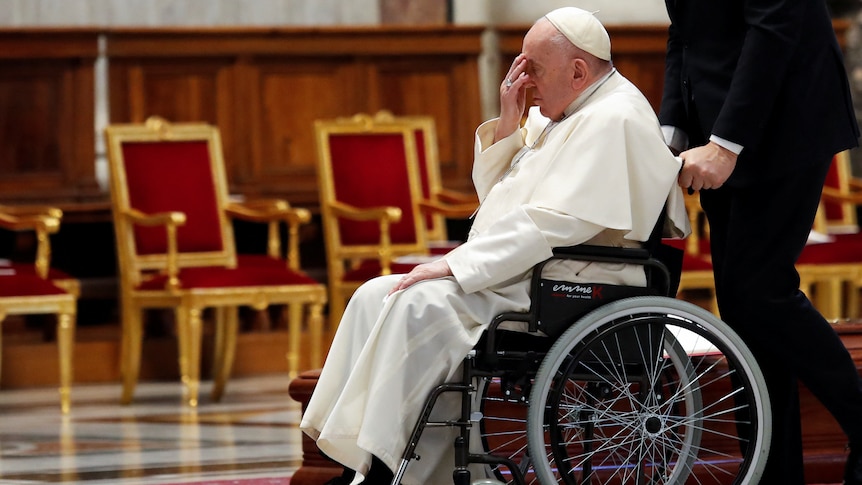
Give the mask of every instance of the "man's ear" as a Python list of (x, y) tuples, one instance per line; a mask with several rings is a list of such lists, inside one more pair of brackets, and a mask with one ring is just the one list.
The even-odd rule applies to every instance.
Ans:
[(589, 70), (589, 66), (585, 60), (581, 58), (576, 58), (571, 60), (572, 72), (572, 87), (577, 90), (583, 88), (586, 84), (590, 74)]

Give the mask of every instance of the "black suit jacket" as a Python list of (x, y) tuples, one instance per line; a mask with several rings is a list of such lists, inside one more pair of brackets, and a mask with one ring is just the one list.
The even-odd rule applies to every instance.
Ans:
[(664, 92), (659, 118), (662, 124), (676, 126), (688, 134), (692, 145), (704, 143), (711, 134), (745, 146), (728, 185), (743, 185), (754, 181), (778, 177), (808, 164), (827, 161), (837, 152), (857, 145), (859, 133), (849, 91), (849, 85), (841, 53), (824, 0), (666, 0), (670, 21)]

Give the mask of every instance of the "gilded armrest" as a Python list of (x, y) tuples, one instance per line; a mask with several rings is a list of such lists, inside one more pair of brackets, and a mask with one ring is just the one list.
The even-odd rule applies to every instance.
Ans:
[(134, 209), (130, 209), (123, 214), (131, 223), (144, 226), (165, 226), (167, 234), (167, 272), (168, 280), (166, 284), (166, 289), (173, 290), (179, 287), (177, 256), (178, 256), (177, 228), (186, 223), (186, 214), (176, 211), (151, 214), (147, 214)]
[(454, 205), (467, 205), (471, 204), (475, 207), (478, 203), (476, 195), (443, 188), (436, 192), (436, 198), (441, 202)]
[(12, 206), (0, 205), (0, 227), (14, 231), (32, 230), (36, 232), (37, 238), (37, 252), (35, 264), (36, 272), (42, 279), (47, 277), (50, 264), (51, 251), (49, 235), (55, 233), (59, 230), (62, 211), (56, 208), (43, 206)]
[(838, 203), (849, 203), (858, 205), (862, 203), (862, 192), (843, 193), (840, 191), (831, 187), (824, 187), (822, 193), (822, 198), (826, 201)]
[(361, 208), (337, 202), (333, 202), (328, 205), (335, 216), (354, 220), (365, 221), (377, 220), (379, 224), (380, 234), (380, 241), (379, 245), (378, 256), (381, 267), (381, 274), (386, 275), (391, 274), (391, 265), (393, 257), (390, 230), (391, 224), (400, 221), (402, 216), (402, 212), (400, 208), (388, 206)]
[(426, 200), (423, 200), (419, 202), (419, 208), (424, 213), (439, 214), (449, 218), (466, 218), (471, 216), (476, 210), (478, 203), (454, 204), (448, 204), (443, 202)]
[(300, 269), (299, 234), (299, 227), (311, 220), (311, 213), (305, 208), (292, 208), (288, 202), (280, 199), (262, 199), (239, 203), (227, 204), (226, 211), (230, 217), (255, 222), (268, 223), (268, 255), (275, 258), (280, 258), (281, 250), (281, 240), (279, 236), (279, 222), (284, 221), (288, 226), (288, 246), (287, 259), (289, 268), (296, 271)]
[(852, 191), (853, 190), (862, 190), (862, 179), (853, 177), (855, 178), (848, 179), (848, 184)]

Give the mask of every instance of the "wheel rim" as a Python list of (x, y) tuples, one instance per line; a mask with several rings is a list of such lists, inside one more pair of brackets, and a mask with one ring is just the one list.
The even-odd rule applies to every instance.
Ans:
[[(670, 299), (640, 298), (633, 302), (617, 302), (617, 308), (603, 308), (581, 320), (560, 338), (542, 364), (533, 389), (528, 428), (531, 456), (547, 458), (536, 462), (537, 473), (544, 483), (589, 484), (635, 483), (660, 484), (683, 484), (693, 473), (692, 483), (744, 483), (760, 474), (768, 438), (763, 423), (768, 422), (768, 398), (758, 369), (741, 341), (719, 320)], [(633, 349), (625, 344), (627, 336), (639, 336)]]

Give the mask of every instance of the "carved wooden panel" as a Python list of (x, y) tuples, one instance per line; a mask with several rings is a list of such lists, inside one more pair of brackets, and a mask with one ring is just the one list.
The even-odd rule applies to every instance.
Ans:
[(0, 32), (0, 201), (15, 203), (20, 202), (56, 203), (93, 200), (100, 196), (95, 177), (94, 158), (94, 65), (97, 52), (97, 35), (90, 32), (55, 30), (51, 31), (19, 29)]

